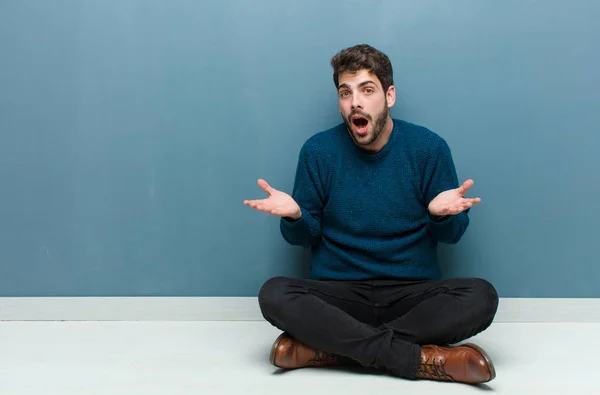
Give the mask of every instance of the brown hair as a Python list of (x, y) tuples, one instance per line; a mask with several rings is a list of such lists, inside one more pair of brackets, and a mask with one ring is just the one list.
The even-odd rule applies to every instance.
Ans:
[(345, 72), (355, 72), (365, 68), (377, 76), (382, 85), (385, 93), (393, 83), (393, 71), (391, 63), (388, 57), (380, 51), (366, 44), (361, 44), (353, 47), (347, 48), (341, 51), (332, 58), (331, 65), (334, 71), (333, 78), (336, 88), (338, 87), (339, 75)]

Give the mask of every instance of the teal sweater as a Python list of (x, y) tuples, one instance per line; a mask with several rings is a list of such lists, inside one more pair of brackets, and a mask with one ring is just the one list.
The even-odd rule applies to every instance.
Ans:
[(428, 129), (403, 121), (394, 119), (394, 126), (389, 140), (383, 149), (374, 154), (363, 151), (354, 144), (343, 123), (308, 139), (301, 149), (292, 196), (301, 208), (302, 218), (296, 221), (281, 218), (280, 229), (283, 237), (289, 244), (311, 247), (311, 279), (355, 280), (379, 278), (437, 279), (441, 276), (436, 252), (438, 243), (457, 243), (469, 225), (468, 210), (437, 223), (428, 216), (427, 206), (440, 192), (459, 187), (450, 149), (444, 139)]

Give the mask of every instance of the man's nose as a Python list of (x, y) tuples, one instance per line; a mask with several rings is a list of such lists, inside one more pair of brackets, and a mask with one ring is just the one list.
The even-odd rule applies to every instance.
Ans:
[(352, 105), (352, 110), (360, 109), (361, 111), (363, 108), (362, 103), (359, 96), (358, 95), (354, 95), (352, 96), (352, 100), (351, 107)]

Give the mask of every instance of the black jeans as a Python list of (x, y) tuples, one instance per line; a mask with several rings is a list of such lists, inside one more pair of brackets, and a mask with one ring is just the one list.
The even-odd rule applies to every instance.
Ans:
[(285, 277), (275, 277), (265, 282), (259, 293), (259, 304), (264, 318), (273, 325), (311, 347), (335, 354), (366, 367), (383, 369), (397, 376), (410, 379), (414, 378), (420, 365), (421, 344), (447, 345), (460, 342), (488, 328), (492, 322), (498, 308), (498, 294), (488, 281), (476, 278), (458, 278), (438, 281), (412, 280), (324, 281)]

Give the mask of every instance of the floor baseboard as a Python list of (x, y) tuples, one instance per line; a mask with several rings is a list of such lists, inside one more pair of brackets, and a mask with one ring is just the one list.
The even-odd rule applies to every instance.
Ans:
[[(0, 321), (264, 321), (256, 297), (0, 297)], [(501, 298), (495, 322), (514, 323), (600, 323), (600, 299), (564, 298)]]

